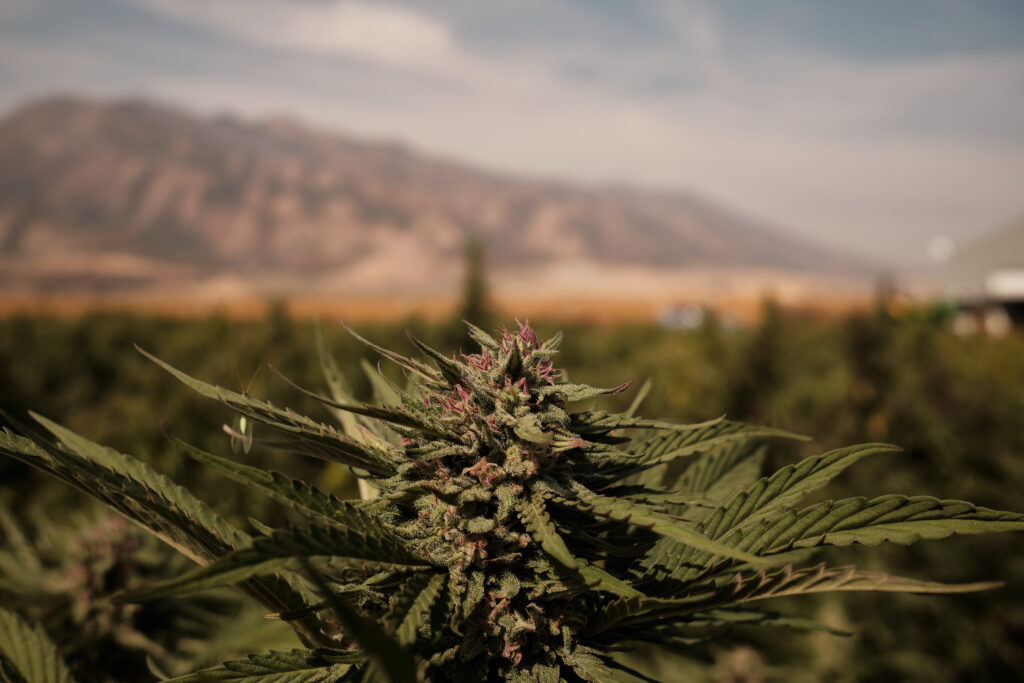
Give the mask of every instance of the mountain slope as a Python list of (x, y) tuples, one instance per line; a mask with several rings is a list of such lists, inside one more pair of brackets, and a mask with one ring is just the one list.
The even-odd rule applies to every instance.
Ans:
[(0, 286), (75, 287), (148, 287), (228, 272), (285, 286), (316, 280), (376, 289), (446, 283), (453, 278), (465, 240), (472, 236), (486, 241), (491, 265), (499, 271), (561, 262), (666, 269), (694, 267), (756, 267), (820, 271), (850, 267), (843, 259), (816, 247), (779, 234), (695, 196), (622, 187), (582, 187), (502, 175), (425, 157), (394, 144), (372, 143), (319, 133), (288, 121), (244, 122), (228, 118), (197, 118), (177, 110), (140, 101), (102, 102), (71, 98), (54, 98), (27, 105), (0, 123), (0, 256), (7, 265)]

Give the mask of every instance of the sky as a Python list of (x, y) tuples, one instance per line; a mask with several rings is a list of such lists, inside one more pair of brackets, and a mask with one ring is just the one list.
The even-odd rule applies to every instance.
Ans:
[(1024, 3), (1016, 0), (866, 0), (855, 2), (702, 0), (438, 0), (433, 2), (333, 0), (0, 0), (0, 114), (55, 92), (107, 97), (148, 97), (202, 113), (228, 113), (247, 118), (285, 115), (328, 130), (405, 142), (423, 151), (504, 171), (589, 183), (620, 182), (696, 192), (780, 229), (893, 268), (927, 265), (929, 245), (959, 243), (1024, 215)]

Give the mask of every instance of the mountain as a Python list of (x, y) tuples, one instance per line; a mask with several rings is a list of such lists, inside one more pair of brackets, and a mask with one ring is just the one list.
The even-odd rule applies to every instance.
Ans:
[(810, 272), (852, 269), (851, 263), (825, 250), (780, 233), (693, 194), (617, 186), (581, 186), (502, 174), (429, 157), (397, 144), (364, 141), (317, 131), (284, 119), (248, 122), (226, 117), (200, 118), (170, 107), (137, 100), (109, 102), (59, 96), (26, 105), (0, 123), (0, 287), (43, 290), (152, 288), (227, 276), (259, 290), (313, 286), (325, 289), (378, 291), (451, 286), (461, 269), (461, 254), (468, 238), (478, 238), (486, 244), (489, 265), (497, 274), (571, 264), (595, 273), (614, 268), (667, 272), (696, 268), (764, 268)]

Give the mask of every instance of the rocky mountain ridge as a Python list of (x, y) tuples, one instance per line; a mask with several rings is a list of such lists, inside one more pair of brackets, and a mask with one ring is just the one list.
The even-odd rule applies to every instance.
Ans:
[(0, 122), (0, 263), (0, 287), (44, 290), (148, 288), (201, 279), (231, 278), (265, 288), (315, 287), (377, 291), (449, 286), (459, 271), (462, 249), (469, 238), (486, 244), (489, 267), (498, 273), (574, 264), (595, 271), (618, 267), (674, 272), (693, 268), (774, 269), (807, 273), (854, 269), (844, 258), (766, 227), (692, 194), (619, 186), (581, 186), (512, 176), (427, 157), (401, 146), (327, 134), (284, 120), (248, 122), (226, 117), (201, 118), (167, 106), (136, 100), (110, 102), (58, 96), (28, 104)]

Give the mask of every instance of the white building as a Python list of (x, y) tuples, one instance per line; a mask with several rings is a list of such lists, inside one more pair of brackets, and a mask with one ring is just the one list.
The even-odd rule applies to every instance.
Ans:
[(960, 306), (962, 312), (955, 321), (956, 330), (966, 333), (983, 330), (996, 335), (1007, 332), (1011, 326), (1024, 327), (1024, 217), (1002, 228), (989, 233), (974, 241), (955, 248), (946, 265), (944, 275), (946, 295)]

